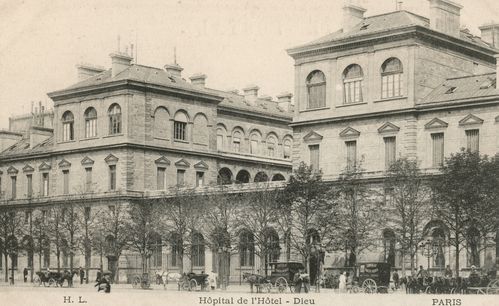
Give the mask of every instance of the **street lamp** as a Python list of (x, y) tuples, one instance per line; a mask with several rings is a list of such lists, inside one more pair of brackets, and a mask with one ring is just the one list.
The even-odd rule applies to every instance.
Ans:
[(429, 270), (430, 266), (430, 258), (432, 258), (437, 251), (438, 245), (435, 244), (434, 241), (428, 238), (425, 241), (421, 241), (418, 246), (421, 250), (422, 255), (426, 257), (427, 257), (427, 270)]

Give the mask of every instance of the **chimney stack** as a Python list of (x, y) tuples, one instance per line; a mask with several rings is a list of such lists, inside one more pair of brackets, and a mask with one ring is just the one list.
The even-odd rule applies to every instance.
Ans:
[(430, 28), (437, 31), (456, 37), (460, 37), (460, 10), (464, 7), (450, 0), (428, 0), (430, 3)]
[(343, 33), (348, 32), (352, 30), (354, 26), (358, 24), (363, 21), (364, 17), (364, 13), (366, 12), (366, 9), (362, 7), (354, 5), (350, 3), (346, 3), (343, 7)]
[(243, 89), (244, 95), (245, 100), (249, 103), (252, 104), (257, 100), (259, 87), (255, 85), (251, 85)]
[(493, 47), (499, 49), (499, 23), (490, 23), (480, 26), (479, 28), (481, 31), (481, 39), (492, 46)]
[(190, 79), (192, 84), (197, 86), (204, 87), (205, 87), (206, 83), (207, 76), (204, 74), (195, 74), (190, 77)]
[(172, 64), (168, 64), (164, 66), (165, 70), (173, 76), (180, 78), (181, 78), (181, 73), (183, 69), (181, 66), (176, 63)]
[(81, 63), (83, 64), (80, 64), (76, 65), (78, 82), (82, 81), (100, 73), (104, 72), (105, 70), (104, 68)]
[(278, 95), (277, 96), (278, 102), (278, 106), (286, 111), (289, 111), (291, 107), (291, 99), (293, 95), (292, 94), (288, 92), (285, 92)]
[(134, 59), (128, 55), (129, 54), (118, 52), (114, 53), (111, 53), (110, 56), (112, 60), (112, 77), (114, 77), (126, 69), (131, 66), (131, 61)]

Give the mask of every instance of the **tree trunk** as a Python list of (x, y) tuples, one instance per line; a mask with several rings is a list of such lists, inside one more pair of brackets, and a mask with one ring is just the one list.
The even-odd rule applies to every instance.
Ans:
[(58, 250), (56, 254), (57, 260), (57, 272), (61, 273), (60, 272), (60, 253)]
[(455, 258), (455, 265), (456, 273), (456, 277), (459, 277), (459, 254), (460, 252), (459, 247), (459, 243), (457, 239), (456, 238), (455, 251), (456, 251)]
[(86, 278), (85, 283), (88, 284), (89, 280), (89, 273), (90, 261), (91, 259), (87, 253), (86, 251), (85, 254), (85, 268)]
[(11, 284), (14, 285), (14, 261), (12, 257), (15, 255), (12, 255), (11, 258)]
[(5, 282), (8, 282), (8, 254), (6, 253), (4, 253), (5, 271)]
[(115, 282), (117, 284), (119, 284), (119, 261), (120, 255), (117, 255), (116, 258), (116, 262), (115, 271), (116, 269)]
[(401, 256), (402, 262), (401, 273), (402, 275), (400, 276), (404, 277), (405, 275), (405, 251), (403, 250), (401, 250)]

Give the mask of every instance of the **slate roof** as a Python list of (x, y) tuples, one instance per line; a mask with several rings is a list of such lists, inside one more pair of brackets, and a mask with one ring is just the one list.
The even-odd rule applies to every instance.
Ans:
[(32, 149), (30, 146), (29, 138), (24, 138), (19, 141), (13, 145), (5, 149), (4, 151), (0, 152), (2, 156), (6, 156), (22, 154), (36, 153), (40, 153), (44, 152), (51, 151), (53, 147), (54, 141), (53, 142), (54, 137), (50, 136), (49, 138), (36, 145)]
[[(342, 29), (305, 44), (295, 47), (298, 48), (317, 45), (341, 40), (353, 37), (377, 33), (400, 28), (404, 28), (412, 26), (420, 26), (430, 28), (429, 19), (427, 18), (408, 11), (401, 10), (374, 16), (365, 17), (363, 21), (354, 26), (350, 31), (346, 32)], [(490, 47), (490, 45), (470, 33), (466, 30), (461, 30), (460, 38), (469, 42), (485, 47)]]
[(485, 74), (454, 78), (450, 78), (445, 81), (439, 86), (438, 86), (418, 104), (426, 104), (440, 102), (445, 102), (464, 99), (485, 97), (490, 96), (495, 96), (499, 95), (499, 91), (496, 87), (496, 73), (489, 73)]

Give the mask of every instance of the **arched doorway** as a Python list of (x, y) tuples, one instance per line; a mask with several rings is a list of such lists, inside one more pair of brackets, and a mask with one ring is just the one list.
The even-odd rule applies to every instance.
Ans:
[(309, 229), (307, 235), (307, 244), (311, 249), (309, 259), (309, 268), (308, 272), (310, 277), (310, 281), (311, 285), (315, 285), (320, 268), (321, 264), (321, 255), (314, 251), (320, 246), (320, 237), (318, 231), (315, 229)]
[(440, 220), (432, 220), (424, 227), (423, 234), (424, 240), (431, 241), (431, 247), (432, 251), (424, 256), (429, 256), (428, 261), (428, 266), (431, 262), (434, 268), (443, 269), (446, 264), (445, 254), (446, 250), (447, 239), (445, 238), (449, 236), (449, 230), (444, 223)]
[(471, 266), (480, 267), (480, 233), (476, 227), (470, 227), (466, 233), (466, 240), (467, 260), (467, 264), (469, 268)]
[(385, 262), (390, 264), (391, 267), (395, 267), (395, 257), (396, 253), (395, 251), (396, 243), (395, 234), (393, 230), (389, 229), (385, 229), (383, 232), (383, 242), (384, 254), (383, 252)]
[(274, 228), (266, 228), (263, 233), (264, 241), (264, 263), (265, 275), (268, 275), (268, 266), (270, 262), (275, 262), (279, 261), (280, 253), (279, 235), (277, 233)]
[(217, 181), (218, 185), (227, 185), (232, 183), (232, 177), (233, 175), (230, 169), (226, 168), (221, 168), (223, 169), (220, 169), (218, 174)]
[(249, 183), (250, 181), (250, 175), (248, 171), (244, 170), (241, 170), (237, 173), (236, 178), (236, 183)]

